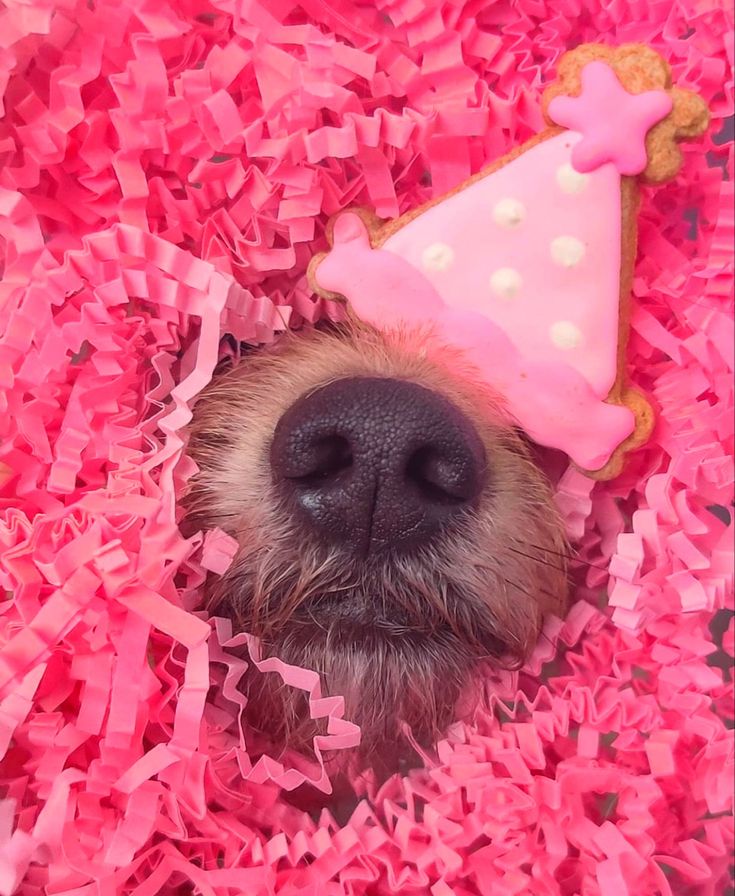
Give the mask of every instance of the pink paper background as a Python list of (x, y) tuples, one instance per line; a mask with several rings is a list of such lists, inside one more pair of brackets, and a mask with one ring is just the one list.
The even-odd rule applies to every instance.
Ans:
[[(732, 781), (732, 532), (708, 507), (732, 502), (733, 376), (732, 270), (733, 158), (722, 128), (732, 109), (732, 16), (725, 0), (496, 0), (394, 0), (365, 3), (278, 0), (6, 2), (0, 15), (0, 686), (0, 894), (290, 894), (429, 894), (439, 896), (723, 894), (726, 890), (733, 832)], [(390, 781), (341, 828), (325, 814), (318, 824), (279, 800), (279, 792), (309, 778), (328, 788), (322, 768), (250, 758), (239, 721), (242, 699), (235, 687), (244, 662), (227, 657), (228, 626), (193, 614), (205, 569), (222, 570), (233, 546), (218, 532), (187, 544), (176, 529), (176, 495), (192, 468), (180, 455), (189, 402), (211, 376), (222, 328), (243, 340), (264, 341), (286, 325), (326, 313), (310, 296), (303, 273), (330, 214), (355, 202), (391, 216), (448, 189), (540, 128), (539, 94), (564, 49), (584, 40), (648, 42), (671, 61), (679, 85), (698, 90), (713, 110), (713, 126), (704, 140), (688, 147), (680, 179), (643, 197), (630, 357), (632, 378), (651, 392), (662, 413), (653, 441), (614, 483), (595, 485), (573, 471), (562, 478), (558, 499), (580, 547), (578, 601), (565, 622), (551, 622), (526, 671), (492, 681), (496, 710), (452, 731), (430, 770)], [(313, 714), (331, 718), (322, 751), (348, 747), (356, 735), (338, 700), (321, 700), (316, 675), (270, 663), (291, 685), (311, 692)]]

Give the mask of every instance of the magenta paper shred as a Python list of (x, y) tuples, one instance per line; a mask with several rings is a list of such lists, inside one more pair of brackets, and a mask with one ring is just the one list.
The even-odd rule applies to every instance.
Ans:
[[(0, 883), (0, 894), (267, 896), (516, 896), (721, 896), (728, 890), (733, 836), (733, 344), (733, 15), (726, 0), (250, 0), (29, 0), (7, 0), (0, 8)], [(390, 218), (450, 188), (541, 129), (540, 94), (565, 49), (593, 41), (647, 43), (669, 60), (678, 85), (699, 92), (713, 113), (708, 134), (684, 148), (684, 167), (675, 182), (644, 193), (629, 356), (631, 379), (653, 396), (660, 413), (654, 437), (614, 482), (596, 484), (570, 468), (561, 478), (557, 500), (579, 549), (577, 600), (565, 621), (553, 619), (524, 671), (487, 678), (491, 708), (450, 731), (426, 769), (374, 787), (342, 828), (325, 810), (317, 822), (280, 798), (306, 780), (328, 792), (325, 756), (354, 745), (358, 736), (339, 699), (322, 699), (317, 674), (259, 657), (256, 641), (195, 610), (204, 575), (226, 569), (234, 544), (220, 531), (186, 541), (177, 530), (176, 499), (194, 468), (181, 451), (190, 402), (212, 377), (224, 331), (245, 342), (266, 343), (283, 329), (333, 312), (309, 293), (304, 274), (311, 254), (324, 247), (326, 218), (350, 204), (365, 205)], [(313, 766), (294, 759), (249, 755), (238, 683), (247, 664), (241, 645), (252, 664), (309, 693), (312, 714), (330, 720)]]

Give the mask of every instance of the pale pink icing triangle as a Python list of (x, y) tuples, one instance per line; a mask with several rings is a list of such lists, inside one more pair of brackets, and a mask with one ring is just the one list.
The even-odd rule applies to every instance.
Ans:
[(487, 381), (501, 394), (509, 413), (537, 443), (564, 451), (583, 468), (599, 469), (635, 427), (630, 409), (605, 403), (616, 378), (620, 291), (621, 237), (621, 183), (616, 166), (608, 163), (584, 175), (573, 168), (572, 151), (582, 136), (567, 131), (539, 142), (507, 164), (420, 213), (373, 250), (364, 222), (355, 214), (342, 215), (335, 224), (334, 248), (315, 271), (319, 287), (344, 295), (362, 318), (381, 327), (432, 321), (441, 335), (464, 350)]
[(525, 359), (557, 362), (571, 366), (582, 375), (599, 398), (607, 397), (616, 377), (620, 281), (621, 213), (620, 178), (615, 167), (609, 163), (588, 174), (578, 174), (571, 166), (571, 151), (580, 135), (567, 131), (533, 146), (503, 167), (423, 212), (385, 241), (382, 248), (403, 258), (428, 278), (446, 304), (452, 308), (476, 311), (499, 325)]
[(449, 306), (428, 278), (405, 258), (384, 248), (373, 249), (364, 223), (358, 215), (348, 213), (337, 218), (334, 231), (334, 247), (317, 268), (316, 277), (320, 288), (347, 296), (357, 315), (378, 327), (403, 324), (420, 325), (431, 319), (440, 336), (462, 349), (481, 374), (503, 397), (511, 417), (538, 443), (565, 451), (581, 467), (595, 469), (603, 466), (612, 452), (633, 430), (634, 420), (629, 409), (601, 401), (587, 381), (573, 366), (556, 361), (524, 356), (499, 325), (479, 311)]

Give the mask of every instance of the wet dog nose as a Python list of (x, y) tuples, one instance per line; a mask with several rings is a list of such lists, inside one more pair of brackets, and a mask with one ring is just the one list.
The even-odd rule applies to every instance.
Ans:
[(362, 556), (387, 549), (407, 550), (427, 543), (479, 498), (485, 475), (485, 451), (474, 426), (456, 406), (442, 396), (415, 383), (389, 378), (356, 377), (337, 380), (297, 400), (278, 422), (271, 449), (271, 464), (275, 479), (305, 522), (325, 542), (344, 545)]

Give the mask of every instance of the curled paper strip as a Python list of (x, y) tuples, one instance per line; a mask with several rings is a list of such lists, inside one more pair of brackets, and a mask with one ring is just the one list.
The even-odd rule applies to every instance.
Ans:
[[(731, 501), (733, 480), (732, 153), (721, 124), (732, 112), (731, 14), (722, 4), (699, 2), (591, 5), (582, 23), (575, 4), (515, 3), (512, 8), (405, 0), (366, 4), (201, 3), (36, 2), (0, 8), (0, 780), (0, 893), (116, 894), (427, 894), (719, 894), (726, 888), (732, 838), (732, 683), (723, 672), (733, 658)], [(369, 778), (355, 785), (368, 797), (341, 826), (326, 810), (317, 821), (290, 805), (281, 792), (308, 779), (327, 791), (330, 756), (357, 737), (337, 700), (322, 700), (314, 673), (250, 658), (310, 694), (312, 712), (329, 720), (320, 766), (259, 754), (242, 719), (242, 649), (258, 645), (191, 610), (206, 574), (220, 574), (235, 548), (220, 532), (185, 541), (176, 527), (176, 501), (193, 469), (182, 453), (190, 402), (213, 375), (223, 331), (247, 343), (267, 343), (283, 328), (338, 313), (306, 290), (305, 268), (329, 217), (349, 205), (369, 206), (389, 218), (444, 192), (540, 129), (539, 91), (569, 42), (600, 38), (611, 44), (639, 39), (669, 59), (678, 83), (702, 95), (714, 115), (704, 149), (687, 149), (680, 180), (643, 200), (629, 357), (636, 377), (659, 406), (659, 423), (651, 441), (614, 483), (594, 484), (572, 469), (561, 474), (556, 498), (577, 547), (575, 606), (566, 620), (551, 620), (526, 668), (515, 674), (486, 673), (490, 708), (451, 730), (422, 769), (378, 787)]]

